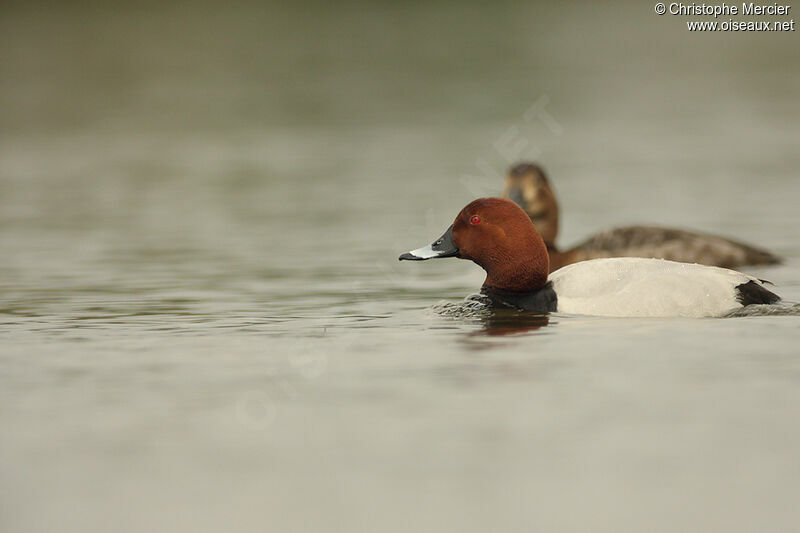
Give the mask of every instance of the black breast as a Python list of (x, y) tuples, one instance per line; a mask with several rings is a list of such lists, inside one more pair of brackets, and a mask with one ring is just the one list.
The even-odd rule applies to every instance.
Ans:
[(557, 296), (552, 286), (552, 282), (548, 282), (544, 287), (535, 291), (520, 293), (507, 292), (484, 288), (481, 292), (490, 299), (492, 307), (502, 307), (511, 308), (528, 311), (545, 312), (555, 312), (557, 309)]

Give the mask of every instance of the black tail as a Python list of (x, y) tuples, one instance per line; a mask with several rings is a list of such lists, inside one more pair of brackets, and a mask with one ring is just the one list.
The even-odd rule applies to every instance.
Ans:
[(736, 292), (738, 301), (744, 306), (752, 304), (772, 304), (780, 300), (779, 296), (771, 292), (756, 282), (752, 280), (736, 286)]

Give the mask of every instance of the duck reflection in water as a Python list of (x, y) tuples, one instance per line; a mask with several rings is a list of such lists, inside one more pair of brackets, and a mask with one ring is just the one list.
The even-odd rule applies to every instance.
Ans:
[(481, 318), (483, 328), (472, 333), (473, 335), (504, 336), (525, 333), (538, 330), (549, 325), (549, 315), (545, 313), (538, 313), (505, 309), (496, 309), (492, 312)]

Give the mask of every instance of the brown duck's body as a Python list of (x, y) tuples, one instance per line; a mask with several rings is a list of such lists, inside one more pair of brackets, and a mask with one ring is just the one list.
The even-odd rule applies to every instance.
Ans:
[(734, 268), (742, 265), (775, 264), (781, 262), (778, 257), (762, 249), (722, 237), (678, 229), (647, 226), (628, 226), (609, 230), (593, 235), (579, 244), (563, 252), (550, 248), (551, 272), (571, 263), (597, 258), (612, 257), (650, 257), (688, 263), (695, 263), (726, 268)]
[(558, 232), (559, 210), (555, 195), (542, 169), (535, 164), (525, 163), (512, 167), (506, 180), (505, 196), (511, 198), (524, 209), (542, 235), (549, 251), (551, 272), (572, 263), (596, 258), (627, 257), (661, 258), (675, 261), (730, 268), (746, 265), (773, 264), (780, 263), (781, 259), (768, 251), (723, 237), (680, 229), (646, 226), (630, 226), (611, 229), (591, 236), (575, 246), (563, 251), (559, 250), (554, 243)]

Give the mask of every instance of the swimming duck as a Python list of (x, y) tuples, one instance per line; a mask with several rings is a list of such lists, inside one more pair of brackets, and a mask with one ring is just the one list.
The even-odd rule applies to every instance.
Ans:
[(683, 262), (730, 268), (746, 265), (775, 264), (781, 262), (780, 258), (767, 251), (742, 243), (718, 236), (677, 229), (648, 226), (629, 226), (610, 229), (594, 235), (573, 247), (564, 251), (559, 250), (555, 244), (559, 226), (559, 207), (553, 190), (542, 168), (533, 163), (522, 163), (512, 167), (507, 175), (503, 195), (519, 204), (526, 212), (544, 240), (550, 255), (551, 272), (571, 263), (602, 257), (635, 257), (660, 258)]
[(430, 245), (402, 254), (399, 260), (422, 260), (451, 257), (471, 260), (483, 268), (487, 275), (480, 291), (493, 307), (507, 307), (530, 311), (626, 317), (655, 317), (682, 316), (693, 317), (722, 316), (750, 304), (771, 304), (781, 299), (764, 287), (763, 281), (729, 269), (648, 258), (603, 258), (574, 263), (549, 274), (549, 261), (547, 247), (526, 212), (513, 201), (502, 198), (480, 198), (465, 206), (444, 234)]

